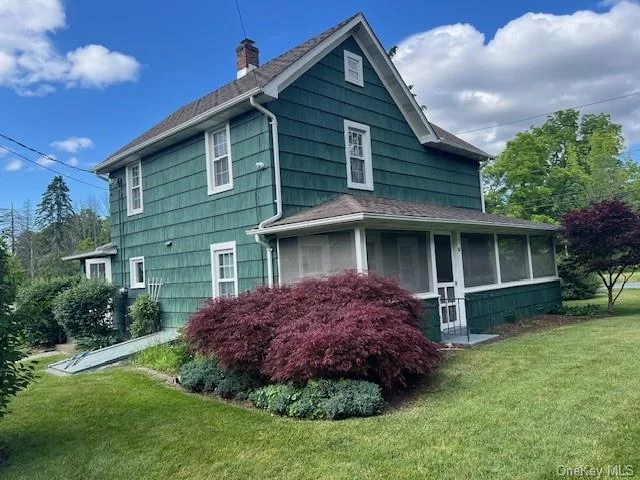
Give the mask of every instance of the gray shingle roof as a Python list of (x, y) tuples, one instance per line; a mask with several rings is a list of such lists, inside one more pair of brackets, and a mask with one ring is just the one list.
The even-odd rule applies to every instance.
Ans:
[(252, 90), (257, 87), (262, 87), (311, 50), (358, 15), (356, 14), (331, 28), (253, 70), (248, 74), (221, 87), (194, 101), (180, 108), (150, 129), (114, 153), (111, 157), (115, 156), (173, 128), (178, 126), (196, 116)]
[[(360, 14), (355, 14), (331, 28), (273, 59), (244, 76), (225, 85), (190, 103), (178, 109), (160, 122), (112, 154), (109, 158), (114, 157), (182, 124), (197, 116), (229, 101), (256, 88), (262, 88), (287, 68)], [(488, 157), (489, 155), (476, 147), (448, 132), (435, 124), (431, 123), (436, 135), (449, 143), (484, 156)]]
[(344, 194), (336, 198), (270, 224), (268, 228), (355, 214), (389, 215), (421, 218), (435, 223), (439, 221), (458, 221), (462, 223), (500, 225), (511, 227), (534, 228), (546, 230), (556, 230), (560, 227), (547, 224), (529, 221), (516, 218), (485, 213), (475, 210), (455, 207), (441, 206), (432, 204), (403, 201), (394, 199)]

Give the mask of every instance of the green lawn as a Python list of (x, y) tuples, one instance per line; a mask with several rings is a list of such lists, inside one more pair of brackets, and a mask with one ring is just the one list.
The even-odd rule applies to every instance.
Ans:
[(264, 479), (487, 478), (557, 478), (557, 466), (605, 466), (609, 464), (632, 465), (637, 476), (640, 468), (640, 291), (624, 294), (618, 317), (594, 320), (522, 336), (454, 354), (434, 380), (405, 407), (379, 417), (335, 422), (294, 421), (187, 394), (132, 369), (120, 368), (66, 378), (45, 375), (12, 403), (13, 412), (0, 423), (0, 438), (12, 446), (10, 465), (0, 466), (0, 479)]

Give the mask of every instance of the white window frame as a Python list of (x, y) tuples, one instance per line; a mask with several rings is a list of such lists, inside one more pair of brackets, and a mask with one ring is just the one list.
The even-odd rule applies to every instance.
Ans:
[[(139, 161), (126, 166), (126, 186), (127, 208), (127, 212), (128, 216), (139, 214), (143, 212), (143, 187), (142, 174), (141, 161)], [(139, 188), (140, 192), (140, 208), (133, 208), (133, 188)], [(137, 166), (138, 167), (139, 175), (139, 185), (135, 187), (133, 185), (132, 169)]]
[(91, 279), (90, 272), (90, 265), (96, 265), (105, 264), (105, 280), (110, 283), (112, 282), (112, 276), (111, 259), (107, 257), (101, 258), (90, 258), (85, 260), (85, 275), (87, 279)]
[[(129, 259), (130, 279), (130, 289), (144, 289), (146, 286), (146, 276), (145, 259), (142, 255), (138, 257), (133, 257)], [(134, 266), (138, 263), (142, 263), (143, 277), (143, 282), (138, 282), (135, 275), (136, 270)]]
[[(374, 191), (373, 180), (372, 155), (371, 148), (371, 143), (370, 126), (344, 119), (344, 129), (345, 149), (347, 176), (347, 188)], [(349, 131), (352, 129), (362, 132), (363, 138), (364, 171), (365, 179), (365, 183), (357, 183), (352, 181), (351, 168), (351, 159), (349, 139)]]
[[(345, 81), (346, 81), (364, 88), (363, 69), (363, 60), (361, 56), (347, 50), (344, 50), (344, 59)], [(348, 64), (349, 60), (357, 61), (358, 67), (358, 81), (349, 78), (349, 71)]]
[[(233, 183), (232, 160), (230, 136), (230, 126), (228, 121), (226, 124), (205, 132), (205, 148), (208, 194), (211, 195), (227, 191), (233, 189)], [(227, 164), (229, 175), (229, 182), (225, 184), (217, 186), (215, 184), (214, 162), (223, 156), (215, 157), (214, 152), (214, 148), (213, 135), (224, 130), (225, 131), (227, 152)]]
[(238, 296), (238, 287), (237, 250), (235, 241), (219, 243), (210, 245), (212, 279), (212, 288), (213, 298), (220, 298), (218, 272), (219, 266), (218, 255), (222, 253), (232, 253), (233, 257), (234, 273), (233, 281), (234, 285), (235, 296)]

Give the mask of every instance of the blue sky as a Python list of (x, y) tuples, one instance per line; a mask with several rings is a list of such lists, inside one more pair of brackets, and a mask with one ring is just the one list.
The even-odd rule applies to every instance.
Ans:
[[(11, 13), (8, 0), (0, 0), (0, 30), (10, 25), (15, 37), (38, 45), (36, 58), (48, 60), (46, 68), (30, 64), (11, 78), (3, 69), (3, 57), (21, 54), (15, 46), (0, 44), (0, 131), (59, 159), (88, 169), (178, 107), (235, 78), (235, 47), (243, 36), (234, 0), (172, 2), (130, 1), (90, 2), (79, 0), (24, 0), (25, 10)], [(630, 92), (632, 78), (638, 78), (630, 64), (619, 62), (605, 69), (618, 68), (629, 78), (611, 89), (599, 89), (607, 72), (598, 73), (593, 65), (576, 65), (576, 78), (571, 78), (571, 69), (538, 85), (533, 78), (531, 88), (519, 80), (518, 89), (532, 91), (558, 84), (557, 98), (521, 98), (503, 81), (492, 91), (492, 71), (482, 72), (483, 84), (474, 84), (473, 72), (458, 69), (454, 74), (461, 82), (456, 91), (448, 91), (435, 81), (448, 78), (449, 56), (484, 48), (497, 58), (514, 48), (503, 41), (487, 47), (499, 28), (512, 38), (514, 32), (542, 29), (545, 18), (573, 22), (577, 10), (591, 10), (590, 19), (624, 23), (631, 10), (607, 14), (619, 2), (533, 1), (510, 2), (487, 0), (478, 9), (477, 2), (342, 2), (331, 0), (320, 2), (272, 2), (240, 0), (247, 35), (256, 41), (263, 62), (318, 33), (358, 11), (363, 11), (386, 48), (400, 43), (403, 54), (397, 65), (409, 83), (415, 83), (421, 102), (428, 105), (428, 116), (453, 132), (554, 110), (551, 106), (569, 106)], [(0, 152), (0, 208), (29, 200), (35, 205), (54, 174)], [(82, 202), (91, 195), (101, 200), (107, 196), (103, 181), (56, 163), (48, 166), (100, 187), (94, 188), (67, 179), (74, 202)], [(630, 101), (599, 105), (595, 111), (613, 111), (615, 120), (622, 122), (632, 138), (629, 149), (638, 148), (640, 126), (632, 120), (640, 105)], [(488, 149), (499, 150), (515, 130), (511, 129), (480, 132), (468, 139)], [(0, 143), (38, 161), (38, 156), (5, 141)], [(526, 17), (527, 12), (543, 12), (551, 17)], [(586, 78), (593, 82), (593, 88), (580, 90)], [(595, 45), (584, 43), (580, 59)], [(528, 127), (526, 123), (515, 126), (516, 131)], [(539, 70), (534, 57), (530, 67)], [(434, 48), (444, 37), (447, 43)], [(417, 70), (429, 73), (423, 78)], [(637, 36), (630, 43), (640, 43)], [(537, 46), (532, 44), (532, 57)]]

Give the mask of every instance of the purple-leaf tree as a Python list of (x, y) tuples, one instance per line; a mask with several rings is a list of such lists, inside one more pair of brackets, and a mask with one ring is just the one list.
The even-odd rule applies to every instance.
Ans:
[[(640, 265), (640, 214), (625, 203), (618, 200), (608, 200), (566, 214), (563, 219), (565, 235), (569, 245), (569, 252), (589, 271), (596, 273), (601, 278), (608, 292), (608, 311), (612, 312), (616, 302), (632, 274)], [(618, 280), (622, 280), (616, 295), (614, 291)]]

